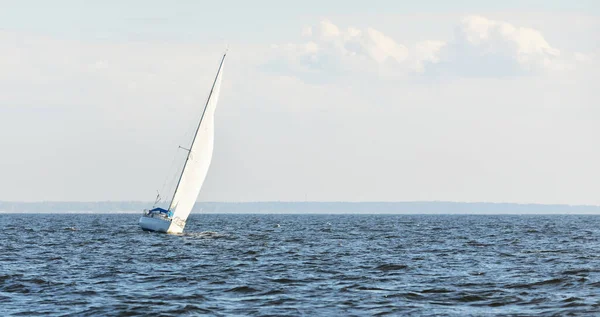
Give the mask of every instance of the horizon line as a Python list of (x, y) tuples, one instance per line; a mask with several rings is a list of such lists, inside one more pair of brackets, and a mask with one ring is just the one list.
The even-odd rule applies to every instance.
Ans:
[[(257, 200), (255, 201), (197, 201), (196, 204), (200, 203), (217, 204), (246, 204), (269, 203), (291, 203), (300, 204), (323, 203), (367, 204), (372, 203), (440, 203), (463, 204), (476, 204), (519, 205), (559, 206), (584, 207), (600, 207), (600, 204), (583, 204), (561, 203), (518, 202), (504, 202), (482, 201), (458, 201), (436, 200), (423, 200), (401, 201), (370, 201), (326, 200), (305, 201), (299, 200)], [(14, 203), (33, 204), (56, 203), (131, 203), (154, 204), (150, 201), (134, 200), (80, 200), (51, 200), (29, 201), (7, 200), (0, 200), (0, 203)]]

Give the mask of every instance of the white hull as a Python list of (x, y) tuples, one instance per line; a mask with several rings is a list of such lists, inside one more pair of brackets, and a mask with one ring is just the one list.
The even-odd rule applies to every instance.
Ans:
[(169, 233), (183, 233), (183, 227), (178, 225), (173, 222), (163, 218), (159, 217), (154, 217), (142, 216), (139, 221), (139, 224), (142, 229), (147, 231), (151, 231)]

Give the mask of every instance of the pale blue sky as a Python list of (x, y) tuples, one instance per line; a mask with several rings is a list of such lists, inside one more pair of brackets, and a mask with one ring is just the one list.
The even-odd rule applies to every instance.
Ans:
[(600, 71), (600, 1), (308, 1), (284, 4), (280, 1), (0, 1), (0, 136), (0, 176), (0, 200), (151, 200), (171, 171), (169, 167), (178, 145), (186, 143), (207, 93), (221, 53), (230, 44), (217, 119), (214, 160), (200, 199), (216, 201), (303, 200), (390, 201), (431, 200), (600, 204), (600, 127), (600, 97), (597, 87)]
[(445, 1), (436, 0), (408, 1), (385, 0), (363, 1), (336, 0), (332, 1), (310, 0), (295, 2), (271, 0), (243, 1), (203, 1), (183, 0), (175, 2), (151, 0), (121, 1), (110, 0), (102, 1), (58, 0), (54, 1), (2, 0), (0, 4), (0, 27), (4, 28), (46, 33), (61, 36), (83, 37), (84, 39), (107, 38), (123, 39), (136, 34), (151, 37), (171, 37), (190, 40), (200, 39), (205, 40), (225, 39), (233, 41), (242, 41), (246, 39), (262, 41), (271, 39), (275, 36), (286, 37), (285, 33), (295, 29), (307, 19), (346, 15), (353, 16), (376, 17), (383, 14), (390, 15), (404, 15), (428, 13), (449, 13), (468, 14), (500, 11), (509, 12), (576, 12), (590, 14), (600, 14), (600, 2), (592, 0), (516, 0), (494, 1), (469, 0)]

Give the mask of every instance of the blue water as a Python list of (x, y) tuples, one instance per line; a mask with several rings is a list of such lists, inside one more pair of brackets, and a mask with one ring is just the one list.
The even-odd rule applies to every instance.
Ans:
[(423, 215), (192, 215), (182, 236), (142, 232), (137, 225), (138, 215), (32, 215), (0, 214), (0, 315), (113, 316), (249, 315), (332, 316), (410, 315), (465, 316), (496, 315), (527, 316), (600, 315), (600, 216), (513, 216)]

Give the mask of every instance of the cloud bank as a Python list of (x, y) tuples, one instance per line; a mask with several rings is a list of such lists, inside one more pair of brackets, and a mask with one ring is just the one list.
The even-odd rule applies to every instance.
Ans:
[(467, 77), (499, 77), (538, 74), (554, 71), (571, 70), (582, 60), (589, 59), (588, 55), (574, 52), (565, 54), (548, 42), (540, 31), (528, 27), (516, 26), (510, 23), (474, 15), (465, 17), (455, 28), (453, 39), (446, 41), (433, 39), (414, 43), (403, 43), (373, 28), (368, 27), (364, 29), (353, 27), (342, 28), (327, 20), (322, 20), (318, 25), (305, 27), (302, 33), (304, 41), (272, 46), (275, 56), (273, 65), (298, 73), (308, 73), (315, 72), (335, 74), (343, 74), (351, 72), (360, 72), (375, 73), (380, 76), (410, 76), (419, 75), (438, 76), (443, 75)]

